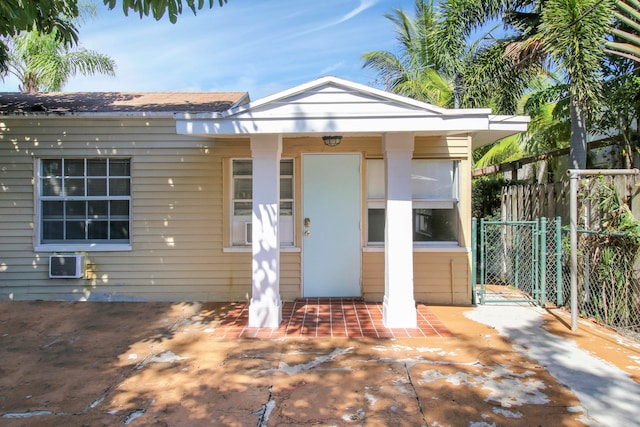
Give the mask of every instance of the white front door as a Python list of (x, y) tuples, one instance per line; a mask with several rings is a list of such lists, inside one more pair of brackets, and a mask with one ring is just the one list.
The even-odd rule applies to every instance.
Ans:
[(360, 209), (361, 203), (360, 154), (309, 154), (303, 156), (302, 168), (303, 182), (303, 297), (355, 297), (361, 295), (361, 252)]

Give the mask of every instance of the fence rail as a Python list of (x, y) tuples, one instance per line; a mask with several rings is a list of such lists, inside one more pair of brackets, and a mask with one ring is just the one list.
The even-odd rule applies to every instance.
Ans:
[[(532, 220), (542, 217), (552, 218), (560, 216), (564, 225), (568, 224), (570, 216), (569, 203), (569, 181), (544, 184), (511, 185), (503, 187), (501, 197), (502, 197), (501, 218), (504, 221)], [(628, 205), (636, 218), (640, 218), (640, 176), (627, 176), (605, 177), (605, 179), (616, 187), (621, 197)]]

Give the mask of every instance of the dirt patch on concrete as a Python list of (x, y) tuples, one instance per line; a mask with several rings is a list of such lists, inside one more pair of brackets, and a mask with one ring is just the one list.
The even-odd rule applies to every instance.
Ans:
[(454, 337), (403, 340), (335, 339), (224, 340), (212, 338), (212, 332), (228, 308), (227, 304), (0, 302), (0, 424), (13, 426), (72, 425), (85, 426), (124, 425), (209, 426), (342, 425), (459, 426), (583, 425), (584, 415), (574, 394), (490, 327), (469, 320), (462, 314), (471, 308), (435, 307), (430, 308), (452, 333)]

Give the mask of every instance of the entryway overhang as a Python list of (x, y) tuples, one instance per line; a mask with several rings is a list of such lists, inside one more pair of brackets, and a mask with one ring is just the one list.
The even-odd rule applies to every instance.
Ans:
[(394, 328), (416, 328), (416, 318), (413, 279), (413, 259), (411, 189), (411, 162), (416, 136), (468, 137), (473, 149), (526, 130), (529, 117), (492, 115), (490, 109), (446, 109), (334, 77), (324, 77), (248, 104), (237, 106), (220, 113), (182, 113), (174, 115), (178, 134), (211, 138), (249, 137), (253, 162), (252, 292), (248, 324), (253, 327), (278, 327), (282, 319), (282, 303), (279, 292), (279, 241), (278, 237), (279, 187), (279, 170), (283, 138), (340, 135), (346, 138), (352, 136), (379, 136), (381, 140), (387, 172), (385, 256), (385, 292), (383, 310), (385, 327)]
[(526, 130), (530, 117), (518, 116), (493, 115), (490, 109), (446, 109), (334, 77), (324, 77), (268, 97), (221, 112), (179, 113), (175, 115), (177, 133), (185, 135), (222, 138), (266, 134), (279, 134), (285, 137), (311, 137), (333, 133), (338, 133), (344, 136), (357, 136), (380, 135), (384, 133), (411, 132), (417, 136), (472, 136), (474, 149), (503, 138)]

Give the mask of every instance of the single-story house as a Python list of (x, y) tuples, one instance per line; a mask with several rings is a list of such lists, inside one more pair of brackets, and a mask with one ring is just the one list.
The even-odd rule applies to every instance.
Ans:
[(415, 301), (436, 304), (471, 304), (471, 150), (526, 129), (528, 117), (492, 115), (490, 109), (445, 109), (334, 77), (324, 77), (251, 103), (246, 93), (102, 93), (0, 94), (0, 300), (249, 301), (251, 326), (279, 326), (283, 301), (304, 297), (356, 297), (383, 302), (385, 324), (389, 327), (416, 327)]

